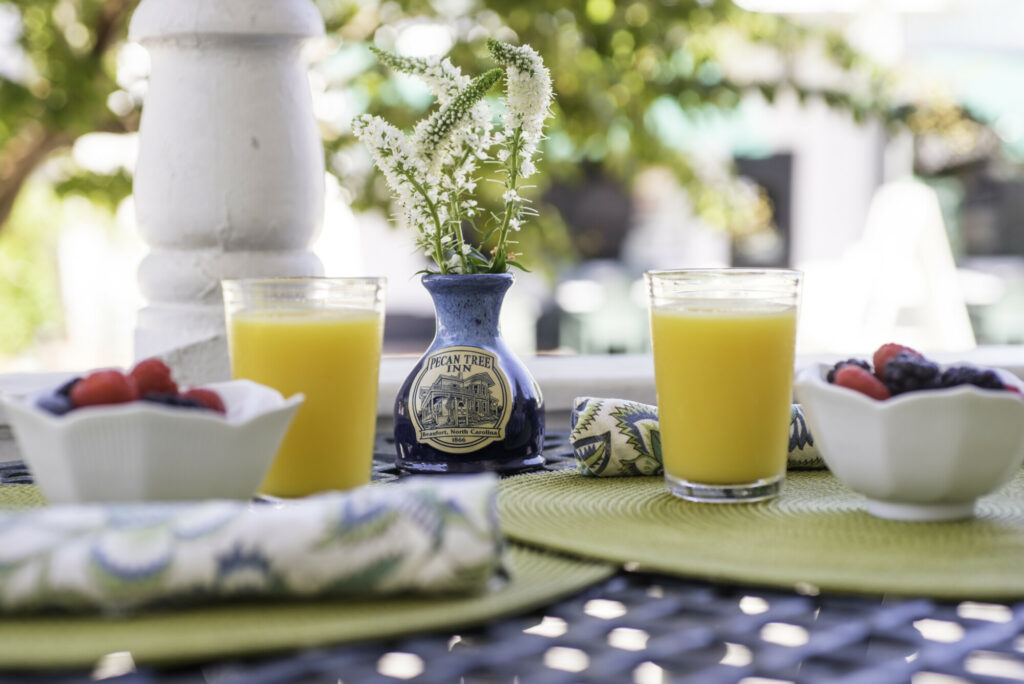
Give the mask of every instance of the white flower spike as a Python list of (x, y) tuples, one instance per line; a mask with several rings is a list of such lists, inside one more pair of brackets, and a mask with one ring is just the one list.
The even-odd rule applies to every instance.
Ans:
[[(436, 97), (440, 108), (417, 125), (410, 136), (378, 117), (363, 115), (353, 120), (353, 132), (367, 147), (394, 196), (401, 218), (415, 231), (417, 244), (436, 265), (441, 274), (505, 272), (513, 265), (510, 234), (521, 229), (525, 216), (536, 215), (519, 193), (519, 181), (537, 172), (535, 159), (552, 100), (551, 77), (538, 54), (530, 46), (518, 46), (489, 39), (487, 48), (500, 67), (472, 80), (448, 59), (404, 57), (373, 48), (380, 61), (394, 70), (421, 77)], [(480, 161), (499, 163), (504, 185), (504, 211), (488, 234), (496, 235), (497, 245), (486, 250), (474, 248), (463, 236), (463, 222), (481, 215), (479, 204), (468, 196), (475, 191), (478, 179), (473, 175)], [(505, 109), (499, 131), (495, 131), (492, 111), (484, 96), (502, 78), (505, 83)]]

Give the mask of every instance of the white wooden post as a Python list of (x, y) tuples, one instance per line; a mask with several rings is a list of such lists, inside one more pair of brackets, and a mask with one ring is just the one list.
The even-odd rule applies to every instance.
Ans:
[(313, 113), (307, 72), (300, 55), (303, 42), (324, 32), (322, 20), (311, 0), (142, 0), (131, 21), (129, 37), (149, 50), (151, 73), (140, 126), (140, 147), (133, 192), (139, 229), (150, 250), (139, 267), (138, 280), (148, 305), (139, 312), (135, 338), (135, 356), (142, 358), (212, 339), (223, 345), (224, 325), (219, 280), (247, 276), (297, 276), (322, 274), (322, 263), (307, 249), (321, 225), (324, 195), (323, 150)]

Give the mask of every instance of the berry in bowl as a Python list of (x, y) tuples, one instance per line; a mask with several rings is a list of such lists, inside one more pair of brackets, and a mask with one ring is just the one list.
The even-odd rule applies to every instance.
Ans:
[(286, 399), (276, 390), (250, 381), (237, 380), (181, 390), (173, 379), (170, 369), (158, 359), (147, 359), (127, 373), (112, 369), (95, 371), (35, 396), (0, 396), (22, 456), (42, 492), (50, 503), (115, 501), (193, 500), (215, 498), (245, 499), (254, 496), (303, 397), (299, 394)]
[(1008, 371), (961, 365), (940, 366), (912, 349), (890, 343), (879, 348), (871, 362), (852, 358), (830, 366), (821, 364), (802, 370), (795, 383), (795, 392), (825, 462), (838, 480), (867, 497), (866, 510), (874, 516), (898, 520), (927, 521), (963, 519), (973, 515), (976, 500), (1006, 484), (1024, 465), (1024, 398), (1021, 394), (1022, 381)]

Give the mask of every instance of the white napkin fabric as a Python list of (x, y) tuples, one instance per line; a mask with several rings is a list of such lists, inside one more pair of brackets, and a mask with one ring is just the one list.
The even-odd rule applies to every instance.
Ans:
[(483, 592), (501, 565), (501, 539), (496, 510), (497, 478), (491, 474), (437, 478), (417, 477), (394, 484), (363, 487), (353, 491), (271, 503), (218, 500), (198, 503), (61, 505), (0, 514), (0, 610), (10, 612), (49, 609), (127, 611), (146, 606), (217, 601), (232, 598), (393, 595), (404, 593)]

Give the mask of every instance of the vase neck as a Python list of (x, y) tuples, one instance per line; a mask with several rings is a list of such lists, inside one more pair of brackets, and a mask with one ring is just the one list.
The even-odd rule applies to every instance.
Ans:
[(424, 276), (422, 282), (432, 297), (436, 315), (435, 345), (451, 346), (457, 344), (470, 344), (492, 340), (500, 335), (499, 320), (503, 298), (514, 280), (510, 274), (480, 274), (473, 275)]

